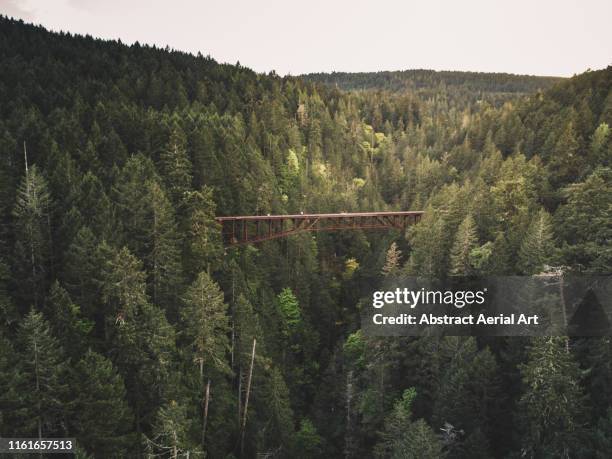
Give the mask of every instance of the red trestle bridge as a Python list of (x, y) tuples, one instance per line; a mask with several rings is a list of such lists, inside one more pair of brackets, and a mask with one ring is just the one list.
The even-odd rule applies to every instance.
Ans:
[(324, 231), (362, 229), (404, 229), (411, 224), (418, 223), (424, 211), (401, 211), (397, 212), (334, 213), (330, 214), (305, 214), (283, 215), (247, 216), (236, 216), (216, 217), (217, 222), (222, 226), (222, 233), (224, 244), (230, 246), (260, 242), (283, 237), (305, 231)]

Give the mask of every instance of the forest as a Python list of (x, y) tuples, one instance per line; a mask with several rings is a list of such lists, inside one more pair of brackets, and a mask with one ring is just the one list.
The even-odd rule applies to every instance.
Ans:
[[(388, 276), (536, 275), (555, 267), (569, 274), (610, 275), (612, 270), (612, 67), (564, 79), (464, 72), (413, 71), (365, 74), (315, 74), (299, 77), (257, 73), (241, 65), (220, 64), (209, 56), (58, 32), (1, 16), (0, 21), (0, 437), (75, 437), (79, 458), (147, 457), (277, 458), (609, 458), (612, 454), (612, 347), (611, 337), (371, 337), (360, 331), (360, 311)], [(254, 245), (225, 248), (214, 216), (424, 209), (423, 219), (407, 230), (303, 233)]]
[(347, 91), (382, 91), (396, 93), (409, 92), (418, 93), (421, 98), (434, 96), (444, 92), (447, 97), (468, 99), (473, 102), (483, 100), (497, 106), (510, 99), (531, 94), (549, 88), (556, 83), (561, 82), (564, 78), (554, 77), (543, 77), (498, 73), (467, 72), (451, 71), (437, 71), (421, 69), (417, 70), (368, 72), (345, 73), (347, 72), (315, 73), (302, 75), (303, 80), (320, 83)]

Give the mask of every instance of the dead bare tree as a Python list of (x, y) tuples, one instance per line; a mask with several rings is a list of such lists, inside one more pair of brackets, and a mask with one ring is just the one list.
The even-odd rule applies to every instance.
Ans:
[(204, 403), (204, 414), (203, 418), (202, 439), (202, 444), (204, 447), (205, 441), (206, 430), (207, 424), (208, 410), (210, 394), (210, 389), (211, 381), (212, 380), (208, 379), (205, 392)]
[(246, 424), (248, 405), (251, 385), (254, 363), (256, 347), (256, 338), (254, 338), (253, 341), (251, 360), (248, 378), (247, 383), (245, 399), (244, 410), (242, 422), (241, 440), (240, 445), (241, 456), (243, 455), (244, 443), (244, 439), (246, 427)]

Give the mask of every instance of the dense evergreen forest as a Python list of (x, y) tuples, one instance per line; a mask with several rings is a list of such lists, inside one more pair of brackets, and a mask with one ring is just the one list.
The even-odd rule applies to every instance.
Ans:
[[(2, 17), (0, 21), (0, 436), (77, 438), (80, 457), (488, 458), (609, 457), (612, 453), (612, 348), (611, 338), (371, 338), (359, 331), (359, 309), (367, 306), (369, 292), (390, 275), (538, 274), (552, 265), (573, 272), (609, 275), (612, 270), (612, 90), (612, 67), (563, 79), (484, 74), (417, 71), (393, 75), (280, 77), (171, 50), (56, 33)], [(214, 215), (391, 210), (426, 210), (423, 220), (404, 234), (356, 231), (297, 235), (252, 246), (224, 249)]]
[(321, 83), (347, 91), (363, 91), (372, 90), (396, 92), (409, 92), (417, 93), (422, 97), (429, 97), (444, 93), (446, 97), (457, 98), (467, 98), (473, 101), (485, 100), (495, 105), (500, 105), (505, 101), (518, 96), (530, 94), (549, 88), (564, 79), (557, 77), (542, 77), (522, 75), (494, 73), (447, 71), (438, 71), (420, 69), (416, 70), (367, 72), (348, 73), (344, 72), (302, 74), (303, 79), (317, 83)]

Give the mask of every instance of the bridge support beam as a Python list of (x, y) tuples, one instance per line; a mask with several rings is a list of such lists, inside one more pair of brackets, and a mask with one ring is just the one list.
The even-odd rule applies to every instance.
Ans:
[(230, 246), (260, 242), (283, 237), (305, 231), (334, 231), (356, 229), (404, 229), (409, 225), (418, 223), (424, 211), (403, 211), (401, 212), (377, 212), (355, 213), (320, 214), (271, 215), (261, 216), (231, 216), (215, 218), (222, 227), (222, 233), (224, 244)]

